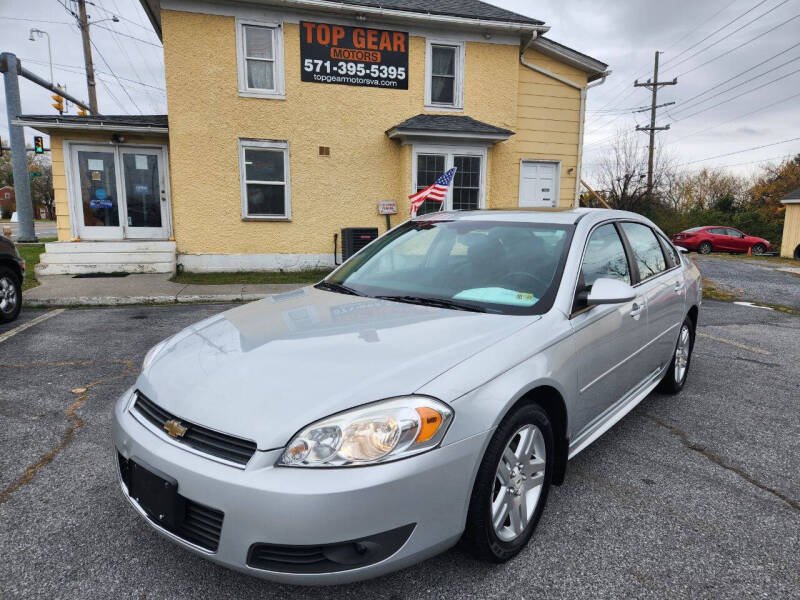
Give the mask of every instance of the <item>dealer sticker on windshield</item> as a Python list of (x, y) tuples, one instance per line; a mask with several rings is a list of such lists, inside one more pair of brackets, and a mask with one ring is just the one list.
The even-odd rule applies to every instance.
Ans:
[(455, 295), (453, 299), (501, 304), (526, 307), (533, 306), (538, 300), (533, 294), (497, 287), (487, 287), (485, 288), (476, 288), (464, 290)]

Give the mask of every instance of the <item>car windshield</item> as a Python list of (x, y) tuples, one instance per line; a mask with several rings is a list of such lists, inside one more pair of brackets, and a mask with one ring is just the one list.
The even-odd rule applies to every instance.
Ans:
[(458, 219), (409, 222), (375, 241), (318, 286), (336, 291), (450, 308), (509, 314), (539, 314), (549, 309), (555, 296), (573, 229), (572, 225), (562, 225)]

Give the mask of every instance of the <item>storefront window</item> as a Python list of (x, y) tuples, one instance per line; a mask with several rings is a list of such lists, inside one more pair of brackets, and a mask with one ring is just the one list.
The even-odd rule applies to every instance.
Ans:
[[(446, 156), (438, 154), (417, 154), (417, 171), (416, 192), (433, 184), (435, 180), (445, 172), (445, 164)], [(442, 210), (442, 203), (429, 200), (425, 200), (418, 210), (416, 215), (421, 215)]]
[(452, 204), (454, 210), (475, 210), (479, 208), (480, 183), (481, 172), (480, 157), (476, 156), (454, 156), (454, 165), (457, 169), (453, 183), (453, 193)]
[(257, 219), (288, 219), (290, 215), (288, 184), (288, 148), (285, 142), (249, 141), (240, 141), (240, 158), (241, 164), (243, 217)]

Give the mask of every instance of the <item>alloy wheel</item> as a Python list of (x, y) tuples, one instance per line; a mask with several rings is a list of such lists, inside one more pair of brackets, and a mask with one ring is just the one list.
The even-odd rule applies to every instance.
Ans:
[(18, 301), (16, 287), (9, 277), (0, 277), (0, 311), (9, 314), (13, 312), (16, 307)]
[(681, 329), (677, 346), (675, 352), (675, 358), (674, 377), (676, 383), (681, 384), (685, 378), (688, 367), (691, 344), (691, 335), (688, 326), (684, 324)]
[(764, 253), (765, 251), (765, 247), (761, 244), (757, 244), (752, 247), (752, 254), (755, 255), (760, 255)]
[(712, 249), (712, 245), (708, 242), (704, 242), (700, 244), (699, 248), (699, 252), (702, 254), (707, 254), (711, 253)]
[(525, 424), (510, 439), (505, 448), (497, 468), (492, 494), (491, 507), (491, 517), (494, 530), (499, 539), (505, 542), (510, 542), (522, 535), (534, 515), (542, 490), (546, 465), (546, 449), (544, 435), (534, 424)]

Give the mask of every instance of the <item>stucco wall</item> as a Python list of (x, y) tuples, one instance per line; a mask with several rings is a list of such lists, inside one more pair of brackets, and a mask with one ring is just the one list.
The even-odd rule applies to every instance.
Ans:
[(784, 215), (784, 224), (781, 247), (781, 256), (789, 258), (794, 257), (794, 251), (800, 244), (800, 204), (785, 204), (786, 209)]
[[(382, 232), (386, 224), (375, 208), (378, 200), (397, 199), (400, 208), (392, 223), (408, 218), (407, 196), (411, 191), (411, 149), (387, 138), (384, 131), (424, 110), (425, 37), (411, 36), (409, 43), (409, 87), (407, 91), (300, 82), (299, 25), (284, 23), (285, 101), (238, 96), (235, 18), (164, 10), (162, 16), (166, 73), (170, 120), (170, 149), (174, 233), (180, 253), (213, 254), (271, 253), (330, 253), (333, 235), (344, 226), (376, 226)], [(520, 94), (519, 46), (472, 42), (466, 43), (464, 109), (463, 114), (494, 125), (516, 130), (522, 125), (524, 134), (490, 148), (487, 161), (486, 203), (489, 208), (517, 206), (520, 157), (564, 158), (561, 205), (571, 205), (574, 187), (565, 171), (577, 161), (577, 101), (550, 84), (538, 104), (552, 100), (564, 121), (573, 118), (572, 128), (565, 122), (563, 132), (547, 130), (545, 108), (528, 107), (525, 122), (517, 116), (518, 101), (530, 102), (530, 95)], [(292, 222), (242, 221), (237, 141), (241, 138), (288, 140), (290, 156)], [(559, 156), (549, 153), (546, 139), (537, 140), (537, 133), (557, 137)], [(318, 156), (318, 146), (330, 146), (330, 157)], [(529, 93), (537, 86), (527, 82)]]
[[(64, 158), (64, 150), (65, 142), (91, 143), (96, 142), (107, 144), (111, 143), (111, 133), (101, 133), (55, 130), (42, 130), (50, 136), (50, 140), (53, 180), (54, 196), (58, 241), (70, 241), (73, 237), (68, 200), (67, 177)], [(125, 144), (156, 145), (167, 145), (168, 141), (167, 137), (163, 135), (148, 135), (130, 134), (124, 133)]]

